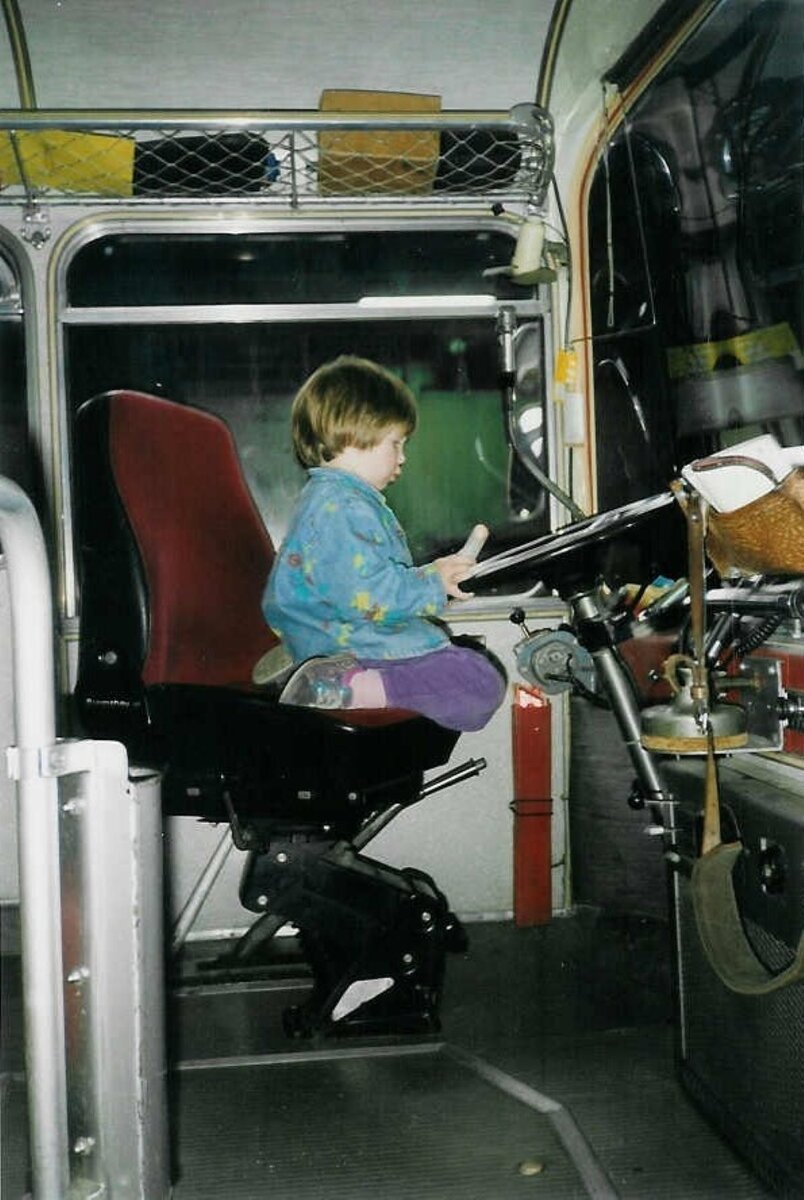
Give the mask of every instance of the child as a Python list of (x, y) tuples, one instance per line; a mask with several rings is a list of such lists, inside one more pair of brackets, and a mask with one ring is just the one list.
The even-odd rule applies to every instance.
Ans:
[(466, 598), (458, 586), (475, 562), (464, 554), (450, 554), (424, 566), (414, 566), (404, 533), (381, 493), (401, 473), (406, 439), (417, 427), (415, 400), (405, 384), (385, 369), (359, 357), (343, 356), (317, 369), (301, 388), (292, 406), (292, 436), (297, 457), (310, 473), (267, 583), (262, 604), (265, 616), (299, 666), (283, 689), (281, 703), (330, 708), (401, 708), (417, 711), (452, 729), (475, 730), (484, 726), (503, 700), (506, 675), (482, 650), (454, 644), (438, 618), (450, 597)]

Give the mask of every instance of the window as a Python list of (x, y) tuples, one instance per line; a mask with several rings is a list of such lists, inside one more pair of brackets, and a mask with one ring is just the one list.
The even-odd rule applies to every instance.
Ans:
[(686, 461), (762, 432), (773, 432), (783, 445), (804, 442), (804, 158), (801, 145), (804, 122), (804, 10), (798, 0), (762, 5), (723, 0), (635, 104), (598, 166), (590, 198), (589, 223), (600, 507), (612, 507), (663, 488)]
[(0, 473), (18, 483), (36, 504), (39, 497), (39, 489), (36, 483), (37, 474), (30, 442), (27, 408), (24, 327), (19, 278), (10, 258), (0, 248), (0, 431)]
[[(108, 234), (78, 250), (67, 272), (68, 308), (64, 311), (66, 376), (70, 412), (94, 394), (113, 388), (136, 388), (221, 414), (233, 431), (249, 483), (273, 538), (280, 541), (305, 475), (292, 458), (288, 408), (299, 385), (316, 366), (345, 352), (375, 359), (399, 374), (418, 396), (420, 427), (409, 445), (405, 473), (387, 494), (408, 533), (414, 557), (421, 561), (463, 541), (471, 525), (481, 520), (503, 531), (526, 520), (534, 535), (546, 529), (547, 507), (542, 491), (522, 463), (513, 463), (506, 439), (498, 377), (497, 312), (502, 303), (515, 308), (519, 322), (534, 324), (542, 338), (541, 306), (504, 275), (484, 276), (484, 270), (510, 263), (513, 244), (509, 232), (499, 229), (414, 229), (231, 234)], [(543, 469), (547, 461), (542, 371), (521, 401), (532, 455)]]

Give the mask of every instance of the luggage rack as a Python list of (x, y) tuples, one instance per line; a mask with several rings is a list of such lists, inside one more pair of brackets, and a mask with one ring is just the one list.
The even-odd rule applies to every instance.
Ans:
[(428, 206), (506, 203), (536, 209), (542, 205), (553, 173), (553, 123), (548, 113), (535, 104), (519, 104), (507, 112), (452, 111), (420, 113), (290, 111), (0, 110), (0, 205), (113, 204), (156, 206), (174, 203), (232, 202), (296, 208), (343, 202), (354, 205), (383, 203)]

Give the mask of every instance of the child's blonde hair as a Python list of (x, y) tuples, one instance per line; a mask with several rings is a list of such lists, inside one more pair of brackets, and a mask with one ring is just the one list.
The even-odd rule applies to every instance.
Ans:
[(303, 466), (312, 467), (328, 462), (348, 447), (367, 449), (377, 445), (389, 427), (400, 426), (408, 436), (416, 429), (417, 414), (414, 396), (402, 380), (374, 362), (356, 356), (344, 355), (318, 368), (303, 384), (293, 402), (291, 413), (292, 438), (297, 458)]

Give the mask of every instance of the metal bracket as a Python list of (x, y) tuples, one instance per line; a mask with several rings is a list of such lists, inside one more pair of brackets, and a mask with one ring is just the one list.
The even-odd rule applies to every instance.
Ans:
[[(737, 749), (734, 753), (740, 753), (779, 750), (783, 744), (783, 726), (780, 717), (779, 704), (784, 695), (781, 680), (780, 662), (776, 659), (757, 656), (745, 657), (740, 664), (740, 672), (737, 678), (738, 685), (742, 684), (737, 693), (740, 705), (744, 708), (746, 714), (748, 738), (745, 746)], [(728, 691), (728, 680), (724, 680), (724, 690)]]
[(41, 249), (50, 239), (52, 235), (49, 212), (34, 201), (29, 201), (23, 213), (23, 224), (20, 230), (20, 237), (36, 250)]
[(56, 742), (51, 745), (36, 747), (9, 747), (6, 752), (8, 777), (14, 781), (19, 782), (30, 779), (57, 778), (90, 771), (95, 763), (94, 744), (90, 741), (75, 739)]

